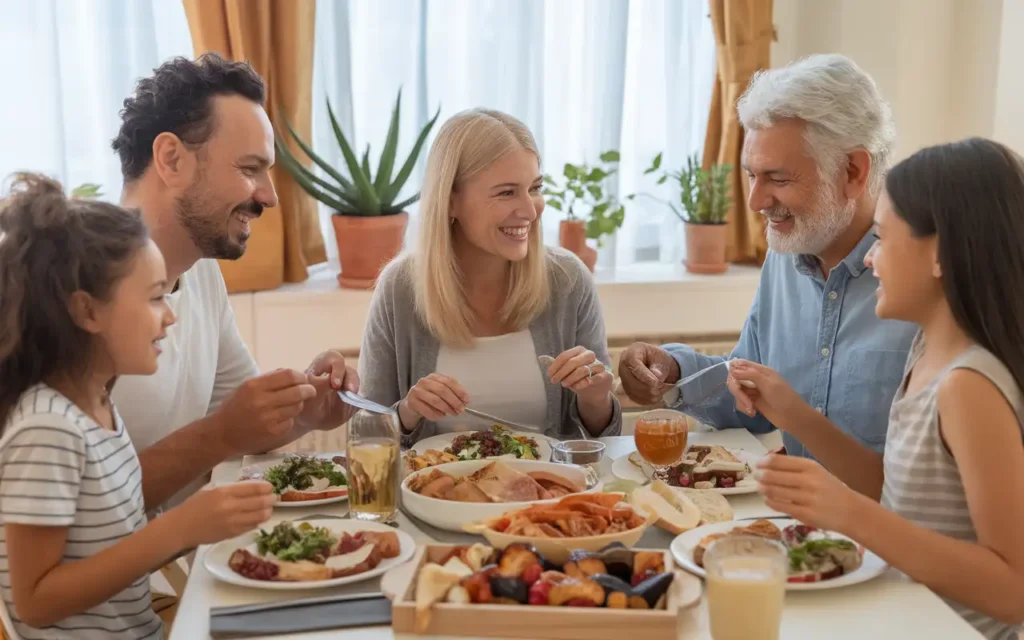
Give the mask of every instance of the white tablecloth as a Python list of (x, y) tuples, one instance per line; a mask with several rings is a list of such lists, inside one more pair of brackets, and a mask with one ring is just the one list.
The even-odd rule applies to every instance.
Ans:
[[(907, 581), (891, 570), (883, 576), (863, 584), (837, 589), (787, 593), (781, 635), (783, 639), (875, 640), (932, 638), (944, 640), (976, 639), (982, 637), (924, 586)], [(209, 613), (211, 607), (238, 605), (328, 594), (324, 591), (273, 592), (241, 588), (216, 581), (202, 564), (207, 547), (199, 549), (169, 640), (201, 640), (209, 637)], [(423, 638), (427, 637), (393, 633), (388, 626), (280, 636), (274, 638), (357, 640), (385, 640)], [(742, 429), (707, 433), (690, 433), (692, 443), (716, 444), (764, 454), (765, 448), (757, 438)], [(709, 640), (706, 607), (704, 602), (680, 614), (679, 638)], [(400, 513), (399, 528), (408, 533), (419, 543), (458, 542), (469, 538), (415, 524)], [(777, 514), (766, 507), (758, 494), (729, 497), (737, 519)], [(608, 446), (601, 470), (610, 477), (611, 460), (635, 450), (632, 437), (603, 438)], [(274, 512), (277, 519), (297, 519), (313, 513), (343, 515), (346, 510), (345, 503), (301, 510), (292, 508)], [(213, 483), (229, 482), (236, 478), (240, 463), (236, 461), (218, 465), (213, 474)], [(641, 546), (666, 547), (672, 538), (662, 530), (651, 530), (641, 542)], [(376, 590), (380, 585), (377, 579), (330, 592)]]

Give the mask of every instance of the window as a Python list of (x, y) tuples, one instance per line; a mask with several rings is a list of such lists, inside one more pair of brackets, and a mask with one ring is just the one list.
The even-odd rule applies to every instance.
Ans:
[[(670, 0), (414, 0), (318, 0), (313, 127), (314, 148), (330, 162), (345, 166), (327, 120), (325, 98), (329, 97), (342, 126), (360, 152), (369, 142), (376, 158), (382, 146), (396, 92), (402, 89), (400, 154), (409, 152), (417, 133), (440, 105), (441, 120), (463, 109), (482, 106), (504, 110), (526, 122), (538, 140), (546, 173), (560, 173), (564, 162), (594, 161), (605, 149), (621, 150), (620, 174), (607, 185), (619, 195), (645, 190), (667, 200), (676, 196), (669, 184), (659, 187), (641, 175), (658, 152), (665, 151), (665, 166), (680, 166), (686, 156), (702, 149), (714, 77), (714, 37), (705, 2)], [(646, 261), (674, 262), (683, 258), (682, 225), (666, 206), (645, 198), (628, 203), (625, 225), (602, 250), (601, 264), (620, 266)], [(548, 207), (543, 216), (546, 242), (556, 244), (560, 211)], [(419, 186), (427, 150), (405, 189), (410, 195)], [(327, 210), (321, 222), (329, 252), (336, 252)]]
[(0, 0), (0, 60), (4, 60), (3, 78), (6, 89), (0, 104), (0, 175), (5, 177), (17, 170), (40, 171), (61, 180), (68, 189), (85, 182), (100, 183), (104, 197), (117, 201), (121, 189), (120, 164), (109, 144), (118, 131), (120, 104), (131, 92), (137, 79), (150, 73), (161, 62), (176, 55), (192, 56), (192, 45), (182, 3), (162, 0), (33, 0)]

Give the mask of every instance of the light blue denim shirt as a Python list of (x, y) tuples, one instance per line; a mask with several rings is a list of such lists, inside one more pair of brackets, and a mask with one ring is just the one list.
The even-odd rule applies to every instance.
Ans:
[[(739, 341), (731, 356), (765, 364), (779, 372), (810, 406), (829, 416), (831, 421), (866, 446), (881, 453), (884, 449), (890, 405), (901, 379), (911, 343), (917, 330), (913, 323), (879, 319), (875, 314), (877, 280), (862, 261), (876, 238), (869, 232), (848, 256), (824, 278), (814, 257), (769, 252), (762, 270), (759, 287)], [(733, 397), (727, 392), (716, 395), (713, 402), (690, 412), (704, 422), (718, 428), (745, 428), (754, 433), (769, 433), (775, 426), (759, 414), (752, 419), (736, 410)], [(700, 354), (685, 345), (673, 344), (664, 347), (678, 362), (683, 377), (724, 359)], [(811, 456), (797, 439), (784, 432), (783, 440), (789, 455)]]

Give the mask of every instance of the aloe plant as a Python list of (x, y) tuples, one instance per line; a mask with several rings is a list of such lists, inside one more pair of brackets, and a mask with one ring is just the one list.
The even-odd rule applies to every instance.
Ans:
[(344, 157), (347, 176), (320, 157), (295, 131), (286, 120), (286, 127), (292, 138), (302, 150), (331, 180), (323, 179), (305, 166), (297, 159), (279, 135), (276, 140), (276, 147), (283, 165), (300, 186), (314, 198), (332, 208), (337, 215), (362, 216), (381, 216), (399, 213), (419, 199), (419, 192), (405, 200), (397, 201), (400, 192), (414, 169), (428, 135), (440, 115), (440, 108), (420, 132), (411, 152), (393, 177), (398, 143), (401, 94), (399, 90), (382, 152), (375, 173), (370, 166), (370, 148), (368, 144), (360, 162), (341, 129), (328, 98), (327, 107), (331, 126)]

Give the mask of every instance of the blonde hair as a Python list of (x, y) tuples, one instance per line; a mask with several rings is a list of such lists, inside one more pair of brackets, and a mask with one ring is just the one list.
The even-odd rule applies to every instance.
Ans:
[[(471, 347), (475, 340), (472, 330), (476, 319), (468, 303), (461, 271), (456, 262), (449, 216), (452, 193), (458, 186), (506, 155), (519, 149), (527, 149), (540, 158), (534, 138), (526, 126), (514, 117), (494, 110), (474, 109), (458, 113), (445, 122), (433, 143), (428, 158), (421, 194), (419, 237), (410, 275), (413, 287), (416, 312), (431, 333), (443, 344), (456, 347)], [(527, 258), (511, 263), (506, 301), (501, 310), (502, 322), (516, 331), (522, 330), (540, 315), (549, 302), (550, 290), (540, 223), (530, 226)]]

